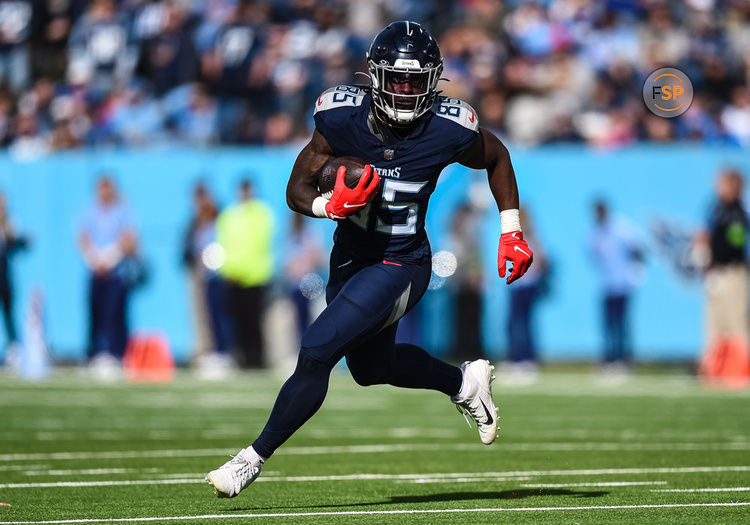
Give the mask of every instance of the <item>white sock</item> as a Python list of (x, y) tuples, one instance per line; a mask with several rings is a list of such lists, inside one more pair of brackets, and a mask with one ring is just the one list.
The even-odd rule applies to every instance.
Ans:
[(240, 453), (244, 458), (250, 462), (259, 462), (263, 465), (267, 458), (264, 458), (257, 453), (252, 446), (249, 446)]
[(465, 370), (461, 368), (462, 374), (462, 383), (459, 391), (456, 395), (451, 398), (454, 403), (462, 401), (466, 399), (470, 395), (471, 391), (471, 386), (467, 380)]

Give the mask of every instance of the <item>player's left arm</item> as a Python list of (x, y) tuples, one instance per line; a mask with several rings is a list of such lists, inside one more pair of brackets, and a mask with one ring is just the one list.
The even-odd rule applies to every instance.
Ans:
[(458, 163), (473, 169), (487, 169), (489, 185), (500, 212), (501, 226), (501, 235), (498, 252), (498, 270), (500, 277), (505, 277), (507, 261), (513, 265), (506, 282), (509, 284), (523, 275), (531, 265), (533, 260), (533, 253), (523, 239), (519, 214), (519, 198), (517, 184), (509, 152), (503, 143), (492, 132), (480, 127), (476, 138), (472, 143), (457, 159)]

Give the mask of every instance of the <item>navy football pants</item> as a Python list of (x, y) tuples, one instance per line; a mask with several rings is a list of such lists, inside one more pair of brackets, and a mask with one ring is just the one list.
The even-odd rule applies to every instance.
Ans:
[(296, 370), (282, 387), (265, 428), (252, 447), (266, 459), (319, 409), (326, 395), (330, 373), (335, 364), (344, 356), (354, 379), (359, 385), (389, 384), (400, 387), (438, 390), (448, 395), (457, 395), (463, 378), (460, 369), (431, 357), (426, 351), (414, 345), (394, 343), (398, 320), (416, 304), (427, 289), (431, 273), (430, 259), (420, 265), (401, 261), (355, 262), (334, 248), (331, 258), (330, 280), (326, 291), (328, 306), (304, 334)]

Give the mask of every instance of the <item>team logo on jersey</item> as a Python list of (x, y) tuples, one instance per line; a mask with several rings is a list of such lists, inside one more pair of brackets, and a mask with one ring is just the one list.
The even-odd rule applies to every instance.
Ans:
[(393, 160), (394, 156), (394, 150), (389, 148), (385, 148), (387, 149), (384, 149), (384, 159), (387, 160)]

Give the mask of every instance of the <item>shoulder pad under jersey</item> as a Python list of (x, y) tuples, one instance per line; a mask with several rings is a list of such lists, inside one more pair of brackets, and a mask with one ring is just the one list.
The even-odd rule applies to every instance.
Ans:
[(432, 111), (438, 116), (455, 122), (468, 129), (476, 132), (479, 128), (479, 122), (475, 110), (467, 103), (459, 99), (450, 97), (442, 97), (441, 95), (433, 106)]
[(319, 112), (342, 107), (355, 107), (360, 106), (366, 93), (362, 88), (353, 86), (344, 85), (340, 85), (327, 90), (320, 95), (315, 104), (314, 114)]

